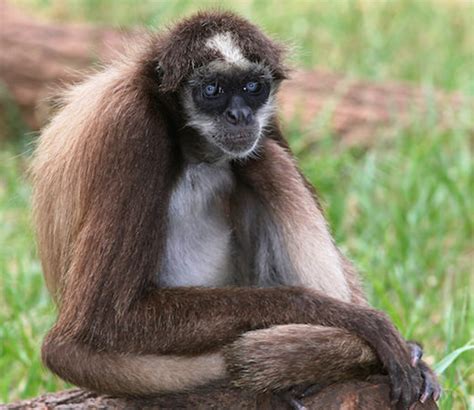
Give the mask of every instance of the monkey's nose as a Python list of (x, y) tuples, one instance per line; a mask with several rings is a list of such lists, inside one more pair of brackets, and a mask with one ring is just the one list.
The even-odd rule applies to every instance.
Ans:
[(239, 108), (230, 108), (226, 110), (225, 115), (226, 119), (230, 124), (235, 125), (249, 125), (253, 118), (252, 111), (247, 107), (241, 107)]

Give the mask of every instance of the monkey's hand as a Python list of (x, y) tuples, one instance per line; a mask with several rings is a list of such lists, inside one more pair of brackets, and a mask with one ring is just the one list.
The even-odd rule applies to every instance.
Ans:
[(362, 335), (375, 350), (383, 366), (387, 373), (391, 383), (391, 395), (392, 403), (399, 409), (409, 409), (411, 405), (417, 401), (424, 402), (431, 396), (435, 400), (439, 397), (441, 390), (438, 384), (436, 377), (430, 368), (421, 360), (422, 350), (420, 346), (412, 342), (406, 342), (402, 338), (387, 316), (383, 313), (372, 310), (370, 314), (370, 320), (372, 324), (368, 330), (369, 335)]
[(415, 342), (409, 341), (408, 340), (407, 344), (410, 350), (411, 365), (414, 367), (418, 367), (421, 373), (423, 380), (423, 385), (419, 399), (420, 403), (424, 403), (427, 399), (431, 398), (436, 401), (440, 398), (442, 390), (437, 379), (436, 375), (430, 367), (423, 361), (421, 359), (423, 355), (423, 351), (422, 346)]

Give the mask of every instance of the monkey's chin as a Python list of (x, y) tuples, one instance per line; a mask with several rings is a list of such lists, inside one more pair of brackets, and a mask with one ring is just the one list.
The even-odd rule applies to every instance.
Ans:
[(244, 158), (250, 155), (254, 152), (257, 147), (260, 140), (260, 133), (256, 134), (247, 135), (231, 135), (219, 136), (213, 137), (213, 143), (227, 156), (231, 158)]

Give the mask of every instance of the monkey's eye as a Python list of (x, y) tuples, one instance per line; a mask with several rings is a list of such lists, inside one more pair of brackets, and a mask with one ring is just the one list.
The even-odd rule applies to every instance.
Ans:
[(210, 83), (203, 86), (203, 95), (208, 98), (211, 98), (217, 96), (218, 94), (223, 92), (222, 88), (216, 83)]
[(252, 94), (256, 94), (259, 93), (262, 87), (261, 83), (256, 81), (250, 81), (246, 83), (243, 89), (245, 91)]

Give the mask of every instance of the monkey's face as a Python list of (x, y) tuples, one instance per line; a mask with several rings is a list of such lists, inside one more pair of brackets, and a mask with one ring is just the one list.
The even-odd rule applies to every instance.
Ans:
[(274, 112), (273, 97), (273, 85), (271, 75), (265, 67), (252, 63), (239, 66), (231, 65), (216, 61), (203, 68), (196, 70), (183, 93), (183, 101), (188, 120), (188, 125), (194, 128), (210, 143), (216, 147), (224, 154), (232, 158), (240, 158), (251, 154), (256, 148), (270, 117)]

